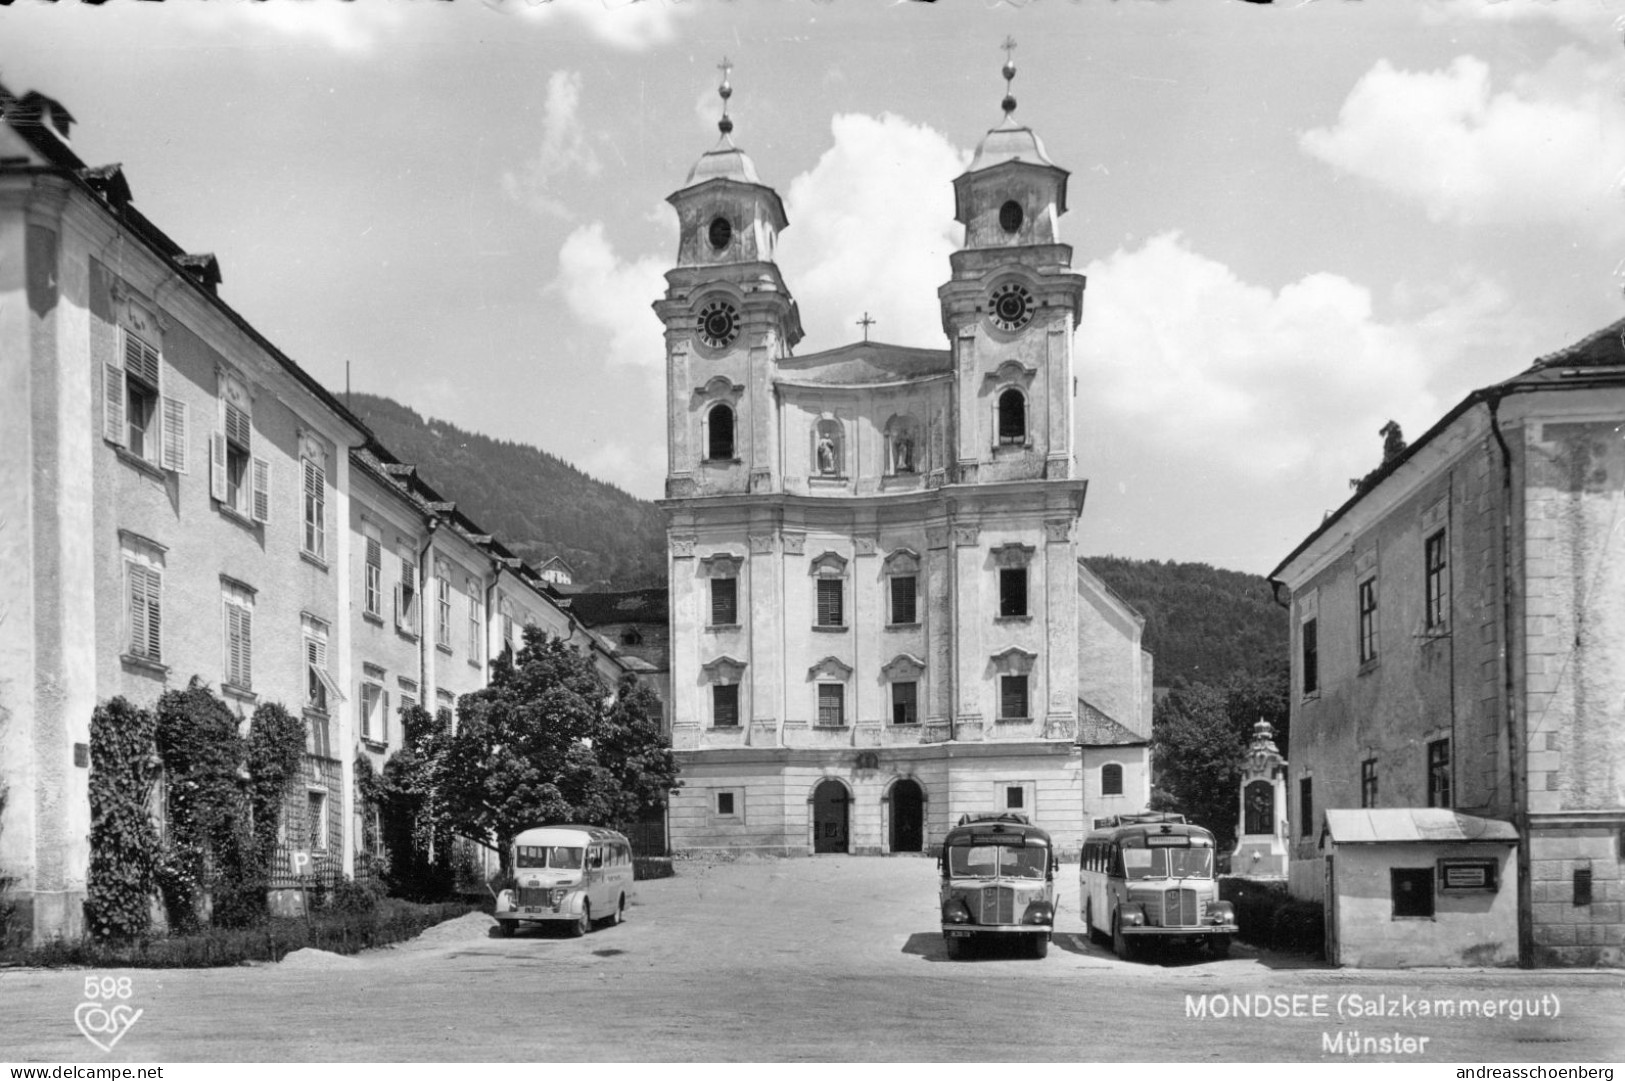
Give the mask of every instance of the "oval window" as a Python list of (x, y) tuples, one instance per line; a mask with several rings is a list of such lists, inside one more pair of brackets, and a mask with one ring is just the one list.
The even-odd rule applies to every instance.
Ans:
[(711, 222), (708, 231), (708, 239), (712, 248), (718, 250), (726, 248), (731, 240), (732, 232), (731, 224), (726, 218), (719, 216)]
[(1008, 200), (1001, 207), (999, 213), (999, 219), (1001, 227), (1006, 233), (1016, 233), (1023, 223), (1024, 215), (1021, 205), (1016, 200)]

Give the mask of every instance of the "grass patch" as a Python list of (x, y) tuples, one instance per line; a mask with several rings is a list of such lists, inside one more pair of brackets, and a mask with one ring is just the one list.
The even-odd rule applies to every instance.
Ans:
[(115, 942), (54, 940), (38, 946), (0, 948), (0, 967), (191, 968), (233, 966), (253, 961), (276, 962), (292, 951), (309, 947), (344, 955), (409, 940), (431, 926), (477, 910), (477, 906), (459, 902), (420, 904), (387, 898), (368, 911), (318, 911), (309, 918), (275, 918), (247, 928), (208, 928), (188, 934)]

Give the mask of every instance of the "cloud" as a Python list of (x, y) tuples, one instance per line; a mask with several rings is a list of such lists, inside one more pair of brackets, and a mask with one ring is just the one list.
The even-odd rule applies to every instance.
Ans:
[(501, 176), (502, 189), (512, 199), (541, 213), (562, 218), (574, 217), (567, 205), (553, 194), (556, 180), (573, 172), (590, 177), (600, 174), (602, 166), (587, 138), (578, 116), (582, 81), (579, 73), (559, 70), (549, 77), (543, 109), (542, 140), (536, 155), (524, 166), (522, 174), (506, 170)]
[(1431, 220), (1464, 225), (1576, 222), (1595, 226), (1600, 235), (1618, 236), (1625, 216), (1617, 181), (1625, 161), (1625, 116), (1608, 87), (1608, 67), (1571, 46), (1563, 48), (1543, 70), (1517, 76), (1506, 91), (1493, 92), (1488, 64), (1470, 55), (1457, 58), (1446, 70), (1408, 73), (1380, 60), (1352, 89), (1334, 126), (1306, 131), (1299, 140), (1302, 150), (1347, 174), (1357, 176), (1423, 206)]
[(620, 259), (605, 236), (602, 223), (596, 222), (576, 228), (563, 242), (559, 254), (559, 275), (548, 288), (562, 297), (570, 311), (581, 324), (608, 336), (607, 361), (655, 376), (662, 388), (665, 363), (663, 328), (651, 305), (664, 294), (667, 260), (650, 255), (629, 261)]
[(855, 321), (866, 311), (877, 320), (872, 337), (897, 344), (942, 347), (941, 315), (935, 288), (949, 277), (948, 255), (960, 241), (960, 229), (953, 219), (952, 179), (962, 171), (969, 157), (937, 131), (893, 115), (842, 114), (832, 120), (833, 145), (809, 171), (794, 178), (787, 189), (786, 208), (791, 225), (779, 249), (779, 263), (800, 306), (810, 348), (821, 351), (860, 337)]
[(518, 13), (539, 24), (547, 25), (561, 19), (574, 23), (600, 42), (629, 52), (641, 52), (675, 39), (678, 20), (690, 14), (696, 5), (668, 0), (506, 0), (504, 10)]
[(372, 52), (379, 42), (402, 27), (407, 17), (406, 5), (398, 3), (345, 3), (332, 0), (282, 0), (272, 3), (190, 4), (176, 5), (186, 10), (182, 16), (195, 28), (213, 32), (270, 31), (287, 37), (306, 40), (341, 53), (364, 54)]
[(1424, 24), (1437, 25), (1457, 21), (1474, 21), (1505, 24), (1519, 22), (1548, 22), (1596, 40), (1600, 33), (1606, 32), (1615, 17), (1608, 6), (1598, 0), (1426, 0), (1421, 9)]

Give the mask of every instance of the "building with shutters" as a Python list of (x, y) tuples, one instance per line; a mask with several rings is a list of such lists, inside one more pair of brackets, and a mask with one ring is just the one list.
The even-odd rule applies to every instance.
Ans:
[(1148, 798), (1152, 660), (1141, 648), (1142, 619), (1079, 564), (1077, 534), (1087, 486), (1075, 464), (1073, 342), (1086, 285), (1058, 231), (1069, 179), (1005, 100), (1005, 120), (982, 140), (967, 171), (952, 182), (964, 240), (939, 291), (946, 348), (916, 348), (867, 340), (797, 355), (802, 330), (796, 302), (774, 259), (787, 220), (781, 200), (733, 141), (724, 81), (721, 139), (669, 199), (681, 223), (677, 260), (656, 310), (667, 328), (672, 731), (685, 785), (672, 796), (668, 821), (674, 850), (913, 852), (929, 847), (965, 812), (1017, 810), (1029, 814), (1067, 846), (1077, 845), (1092, 816), (1143, 809)]
[(0, 386), (0, 645), (0, 785), (7, 797), (0, 833), (0, 873), (15, 879), (20, 922), (40, 937), (79, 932), (89, 863), (89, 728), (96, 704), (119, 695), (144, 708), (195, 677), (216, 691), (245, 722), (261, 702), (279, 702), (306, 721), (306, 757), (282, 824), (284, 848), (309, 849), (322, 876), (352, 873), (377, 832), (355, 791), (359, 761), (377, 771), (401, 743), (398, 715), (403, 704), (452, 709), (458, 696), (486, 685), (488, 662), (534, 624), (589, 651), (610, 692), (625, 669), (606, 645), (563, 610), (542, 579), (379, 444), (356, 416), (223, 301), (215, 257), (187, 253), (137, 210), (120, 168), (85, 166), (68, 142), (72, 118), (57, 101), (0, 89)]
[[(1329, 951), (1350, 963), (1373, 944), (1335, 941), (1337, 929), (1374, 916), (1384, 922), (1385, 956), (1395, 964), (1625, 964), (1625, 650), (1625, 531), (1620, 528), (1625, 476), (1625, 325), (1622, 320), (1538, 360), (1506, 381), (1472, 392), (1412, 444), (1393, 438), (1380, 466), (1270, 573), (1292, 605), (1290, 884), (1294, 894), (1327, 903)], [(1429, 960), (1404, 960), (1399, 944), (1430, 937)]]

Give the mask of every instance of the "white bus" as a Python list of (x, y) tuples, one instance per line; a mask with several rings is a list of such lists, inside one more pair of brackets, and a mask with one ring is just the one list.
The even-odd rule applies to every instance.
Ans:
[(521, 923), (565, 922), (572, 937), (585, 934), (601, 921), (618, 924), (624, 920), (633, 894), (633, 859), (629, 841), (621, 834), (607, 828), (577, 825), (562, 825), (525, 830), (515, 837), (511, 854), (514, 884), (497, 895), (495, 914), (501, 934), (511, 937)]
[(1214, 838), (1205, 828), (1185, 823), (1182, 816), (1151, 813), (1113, 817), (1087, 835), (1080, 858), (1080, 905), (1090, 937), (1096, 941), (1110, 941), (1118, 957), (1132, 961), (1150, 942), (1202, 945), (1213, 957), (1225, 957), (1237, 928), (1231, 903), (1219, 900), (1214, 871)]

